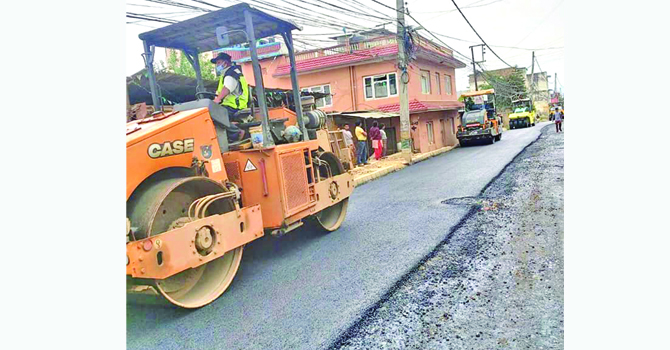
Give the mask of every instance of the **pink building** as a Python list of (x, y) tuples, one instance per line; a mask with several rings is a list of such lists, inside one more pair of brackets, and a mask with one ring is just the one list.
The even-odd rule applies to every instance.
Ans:
[[(296, 59), (299, 83), (302, 89), (328, 93), (332, 95), (317, 100), (317, 107), (327, 112), (340, 113), (343, 117), (353, 112), (376, 111), (374, 118), (384, 118), (380, 121), (385, 123), (389, 137), (389, 150), (394, 152), (400, 135), (398, 90), (400, 73), (396, 66), (398, 48), (395, 35), (391, 34), (377, 36), (335, 37), (340, 43), (334, 46), (296, 53)], [(457, 144), (456, 132), (460, 123), (457, 110), (464, 105), (457, 101), (455, 74), (455, 69), (465, 67), (464, 63), (454, 58), (452, 51), (417, 35), (415, 54), (408, 68), (408, 81), (413, 148), (421, 153)], [(269, 88), (291, 88), (288, 58), (279, 42), (265, 44), (259, 49), (264, 85)], [(241, 67), (248, 81), (254, 81), (254, 76), (247, 49), (226, 50)], [(372, 125), (372, 121), (366, 119), (365, 123), (368, 128)]]

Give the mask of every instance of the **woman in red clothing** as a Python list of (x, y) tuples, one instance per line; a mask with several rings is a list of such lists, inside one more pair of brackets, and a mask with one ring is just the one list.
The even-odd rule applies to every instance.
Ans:
[(374, 151), (375, 159), (377, 160), (381, 159), (382, 151), (382, 136), (379, 128), (378, 127), (378, 123), (375, 121), (368, 134), (368, 135), (371, 140)]

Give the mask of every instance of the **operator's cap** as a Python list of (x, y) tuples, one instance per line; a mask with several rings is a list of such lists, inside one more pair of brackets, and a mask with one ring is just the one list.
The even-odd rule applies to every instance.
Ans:
[(217, 56), (210, 60), (211, 63), (216, 63), (216, 61), (220, 59), (231, 62), (232, 61), (231, 56), (224, 52), (220, 52)]

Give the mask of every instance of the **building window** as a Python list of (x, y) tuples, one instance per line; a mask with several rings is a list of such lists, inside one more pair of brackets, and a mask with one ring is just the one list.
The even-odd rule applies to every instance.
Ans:
[(451, 76), (449, 75), (445, 75), (445, 88), (446, 92), (448, 95), (452, 95), (452, 87)]
[(430, 75), (429, 71), (427, 71), (421, 70), (421, 81), (422, 93), (425, 94), (430, 94), (431, 89), (430, 80)]
[(436, 78), (436, 90), (438, 94), (441, 94), (441, 80), (440, 73), (435, 72)]
[(434, 134), (433, 123), (432, 121), (426, 123), (428, 135), (428, 143), (430, 144), (434, 144)]
[(315, 99), (315, 103), (318, 108), (328, 107), (332, 106), (332, 96), (330, 95), (331, 91), (330, 84), (315, 86), (306, 88), (302, 88), (301, 91), (306, 92), (319, 92), (324, 93), (329, 95), (324, 97)]
[(390, 73), (386, 74), (364, 78), (365, 99), (373, 99), (384, 98), (397, 95), (397, 88), (396, 73)]

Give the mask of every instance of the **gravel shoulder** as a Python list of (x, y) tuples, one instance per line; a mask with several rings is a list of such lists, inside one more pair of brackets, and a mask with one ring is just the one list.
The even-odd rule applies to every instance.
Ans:
[(489, 349), (498, 348), (521, 349), (563, 349), (564, 326), (563, 265), (564, 160), (563, 133), (557, 134), (552, 124), (543, 128), (541, 137), (525, 149), (477, 197), (447, 198), (442, 202), (447, 210), (466, 207), (471, 210), (441, 244), (384, 296), (381, 301), (368, 310), (363, 318), (351, 327), (333, 344), (332, 349)]

